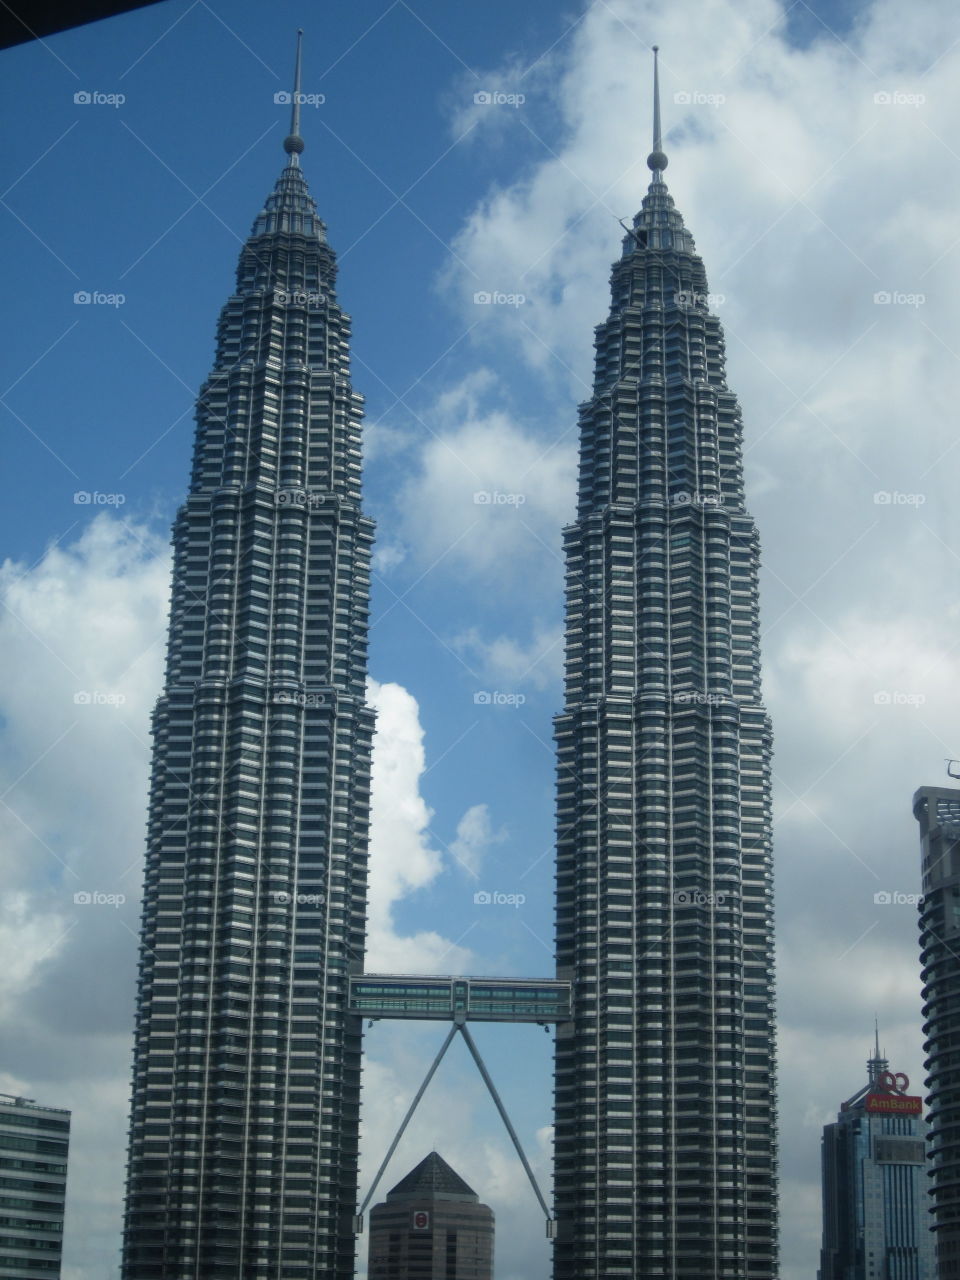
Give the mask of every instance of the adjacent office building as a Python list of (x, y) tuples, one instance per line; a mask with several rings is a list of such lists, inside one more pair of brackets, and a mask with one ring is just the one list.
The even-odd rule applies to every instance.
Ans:
[(363, 967), (372, 712), (365, 702), (370, 554), (374, 528), (360, 507), (360, 399), (350, 385), (350, 323), (337, 300), (335, 258), (300, 166), (299, 55), (294, 117), (282, 173), (241, 252), (236, 283), (220, 314), (214, 367), (198, 397), (191, 487), (173, 526), (174, 570), (165, 684), (156, 708), (140, 956), (123, 1262), (124, 1280), (352, 1279), (354, 1273), (361, 1023), (347, 1012), (347, 971)]
[(922, 1116), (922, 1098), (905, 1093), (910, 1084), (906, 1076), (891, 1074), (878, 1046), (867, 1064), (868, 1082), (840, 1107), (837, 1122), (824, 1126), (822, 1142), (823, 1236), (818, 1280), (936, 1280), (934, 1245), (927, 1183), (926, 1124)]
[(493, 1280), (494, 1215), (471, 1188), (436, 1152), (432, 1152), (397, 1184), (371, 1212), (368, 1274), (371, 1280)]
[(724, 372), (724, 339), (701, 259), (665, 184), (657, 102), (649, 188), (612, 270), (610, 314), (597, 330), (593, 396), (580, 410), (579, 502), (576, 522), (566, 530), (566, 699), (555, 726), (558, 749), (557, 977), (572, 979), (573, 1019), (558, 1027), (555, 1067), (555, 1279), (768, 1280), (776, 1274), (776, 1164), (770, 778), (771, 727), (761, 699), (758, 610), (759, 537), (744, 502), (741, 412)]
[(70, 1111), (42, 1106), (28, 1099), (0, 1094), (0, 1277), (15, 1280), (56, 1280), (60, 1276), (70, 1127)]
[(939, 1280), (956, 1280), (960, 1275), (960, 788), (923, 787), (916, 792), (912, 806), (920, 827), (923, 900), (920, 915), (920, 936), (924, 1026), (930, 1135), (930, 1185)]

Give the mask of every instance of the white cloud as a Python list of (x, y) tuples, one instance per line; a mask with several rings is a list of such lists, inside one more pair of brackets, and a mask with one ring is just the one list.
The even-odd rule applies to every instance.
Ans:
[(483, 639), (477, 628), (469, 628), (453, 639), (453, 647), (497, 690), (509, 693), (527, 687), (543, 689), (560, 678), (563, 668), (563, 632), (561, 627), (555, 626), (548, 629), (537, 623), (533, 637), (526, 644), (517, 638), (501, 634), (489, 640)]
[(516, 422), (505, 410), (489, 407), (487, 401), (501, 389), (490, 371), (480, 371), (444, 393), (428, 416), (433, 434), (420, 453), (415, 471), (398, 496), (397, 512), (405, 540), (431, 571), (439, 566), (449, 572), (469, 571), (483, 587), (505, 592), (522, 584), (527, 591), (532, 586), (525, 574), (531, 563), (547, 558), (550, 565), (549, 583), (543, 584), (556, 593), (560, 580), (560, 529), (573, 512), (575, 432), (571, 423), (546, 442)]
[(489, 809), (486, 804), (478, 804), (470, 807), (461, 818), (456, 830), (456, 836), (450, 847), (451, 854), (473, 877), (479, 876), (484, 853), (491, 844), (499, 843), (506, 839), (507, 832), (503, 829), (495, 830), (491, 823)]
[(398, 684), (369, 681), (368, 698), (377, 713), (372, 776), (372, 806), (370, 844), (367, 970), (373, 972), (462, 972), (470, 953), (431, 929), (400, 937), (394, 922), (394, 907), (399, 901), (429, 886), (444, 870), (442, 855), (431, 843), (428, 829), (432, 814), (418, 789), (425, 767), (423, 736), (416, 699)]

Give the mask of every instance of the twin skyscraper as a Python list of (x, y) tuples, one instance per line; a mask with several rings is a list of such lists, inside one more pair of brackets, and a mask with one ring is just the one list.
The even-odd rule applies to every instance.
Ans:
[[(337, 299), (335, 258), (300, 166), (299, 56), (287, 162), (241, 253), (236, 288), (221, 311), (214, 368), (199, 394), (191, 488), (174, 524), (174, 576), (165, 685), (156, 709), (140, 961), (123, 1266), (124, 1280), (346, 1280), (354, 1275), (362, 1019), (350, 985), (363, 973), (373, 713), (365, 701), (372, 523), (361, 510), (361, 399), (350, 387), (350, 324)], [(739, 404), (725, 382), (723, 337), (692, 238), (666, 189), (656, 92), (652, 181), (613, 269), (611, 313), (597, 329), (594, 395), (581, 409), (577, 521), (566, 530), (566, 667), (564, 708), (558, 716), (556, 991), (565, 995), (556, 1023), (554, 1237), (555, 1280), (771, 1280), (777, 1275), (770, 779), (771, 731), (760, 697), (757, 533), (744, 504)], [(451, 985), (450, 1016), (462, 1025), (471, 1015)]]

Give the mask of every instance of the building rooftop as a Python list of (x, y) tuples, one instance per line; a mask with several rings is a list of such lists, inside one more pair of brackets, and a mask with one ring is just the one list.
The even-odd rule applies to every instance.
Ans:
[(387, 1201), (401, 1199), (430, 1197), (436, 1199), (467, 1200), (477, 1202), (479, 1197), (460, 1176), (434, 1150), (402, 1179), (387, 1195)]

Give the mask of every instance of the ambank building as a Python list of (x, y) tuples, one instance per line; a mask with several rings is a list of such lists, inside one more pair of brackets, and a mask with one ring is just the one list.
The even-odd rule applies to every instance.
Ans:
[(935, 1280), (934, 1248), (927, 1183), (926, 1131), (921, 1097), (908, 1095), (909, 1079), (902, 1073), (893, 1074), (877, 1048), (868, 1065), (868, 1083), (840, 1107), (837, 1122), (824, 1127), (822, 1144), (823, 1236), (818, 1280)]

